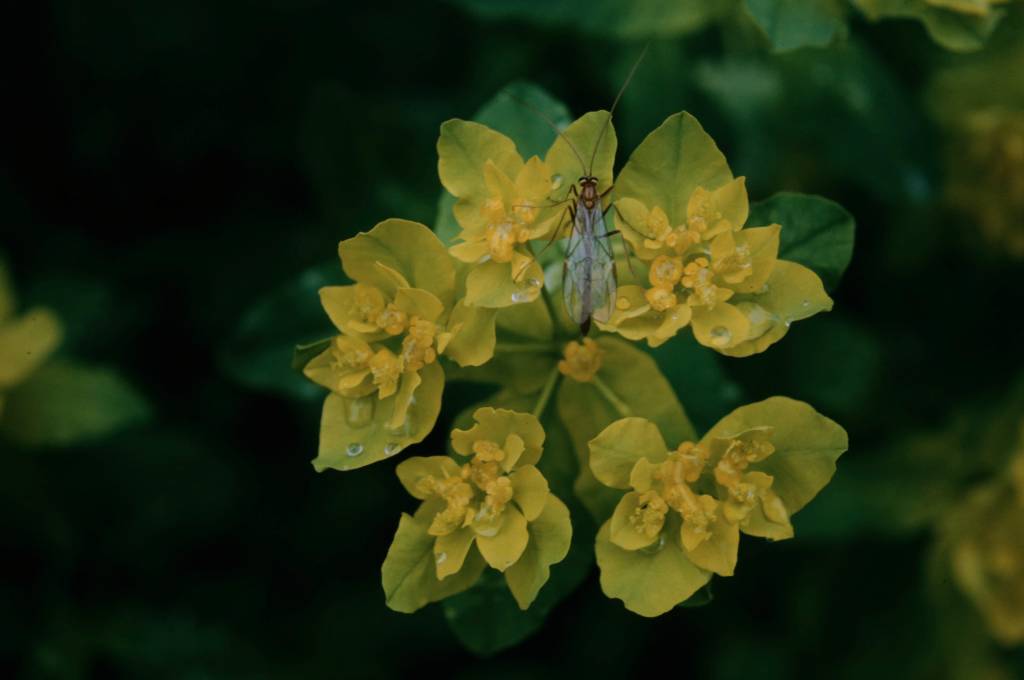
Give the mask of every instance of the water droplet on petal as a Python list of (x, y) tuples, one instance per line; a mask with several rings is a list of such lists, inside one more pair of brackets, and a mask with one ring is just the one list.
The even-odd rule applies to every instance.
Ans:
[(443, 564), (447, 558), (447, 554), (444, 552), (440, 552), (442, 553), (437, 554), (435, 558), (436, 564), (439, 565)]
[(557, 189), (563, 184), (563, 179), (562, 175), (558, 174), (554, 174), (551, 178), (551, 189)]
[(664, 533), (658, 535), (658, 540), (650, 545), (640, 549), (640, 552), (647, 554), (654, 554), (661, 551), (664, 547), (666, 543)]
[(715, 347), (723, 347), (729, 344), (732, 338), (730, 330), (723, 326), (716, 326), (710, 330), (711, 342)]
[(523, 302), (527, 300), (527, 294), (521, 291), (517, 291), (511, 294), (511, 300), (515, 303)]
[(359, 428), (364, 427), (372, 421), (375, 407), (375, 399), (371, 397), (363, 397), (349, 400), (348, 400), (346, 412), (346, 419), (349, 425), (355, 428)]
[(801, 304), (803, 306), (802, 307), (806, 308), (810, 306), (810, 302), (807, 300), (803, 300)]
[(395, 442), (388, 442), (384, 448), (384, 452), (386, 456), (391, 456), (396, 454), (402, 449), (401, 445)]
[(346, 450), (346, 454), (350, 457), (355, 457), (361, 454), (364, 450), (364, 446), (359, 443), (352, 443), (347, 446)]
[(530, 287), (537, 288), (541, 288), (542, 283), (539, 279), (535, 278), (530, 278), (527, 282)]

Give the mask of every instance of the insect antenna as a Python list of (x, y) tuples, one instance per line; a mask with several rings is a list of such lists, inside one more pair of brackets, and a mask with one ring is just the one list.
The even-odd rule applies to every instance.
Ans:
[(530, 110), (544, 120), (561, 139), (566, 142), (580, 164), (581, 171), (586, 172), (586, 167), (582, 156), (568, 137), (563, 133), (549, 116), (529, 102), (503, 89), (502, 94), (503, 94), (522, 106)]
[(589, 177), (593, 175), (593, 166), (596, 160), (596, 156), (600, 147), (600, 144), (607, 129), (611, 122), (615, 110), (621, 98), (628, 87), (642, 61), (645, 57), (650, 46), (649, 41), (639, 56), (632, 66), (630, 71), (614, 100), (607, 119), (599, 135), (595, 144), (589, 167), (586, 171)]

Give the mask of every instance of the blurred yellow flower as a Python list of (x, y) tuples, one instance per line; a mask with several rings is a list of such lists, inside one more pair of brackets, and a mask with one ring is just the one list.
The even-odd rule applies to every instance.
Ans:
[(590, 382), (601, 368), (604, 351), (593, 339), (585, 337), (581, 342), (571, 341), (564, 347), (564, 358), (558, 362), (558, 368), (561, 373), (579, 382)]
[(5, 266), (0, 260), (0, 417), (2, 417), (4, 404), (4, 394), (23, 382), (43, 364), (59, 345), (62, 337), (62, 327), (58, 319), (50, 310), (43, 308), (33, 308), (21, 315), (16, 315), (16, 300)]

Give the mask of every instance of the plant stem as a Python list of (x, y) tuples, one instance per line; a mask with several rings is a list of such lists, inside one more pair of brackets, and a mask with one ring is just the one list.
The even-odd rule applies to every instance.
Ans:
[(540, 395), (532, 413), (539, 421), (541, 419), (560, 377), (560, 371), (556, 365), (551, 371), (543, 387)]
[(593, 375), (592, 382), (601, 394), (612, 406), (622, 418), (633, 416), (631, 408), (616, 395), (598, 375)]

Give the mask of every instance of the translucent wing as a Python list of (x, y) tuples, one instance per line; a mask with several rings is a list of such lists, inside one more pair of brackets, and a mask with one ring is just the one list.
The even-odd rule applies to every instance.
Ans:
[(594, 236), (594, 255), (591, 267), (591, 317), (596, 321), (607, 322), (613, 312), (616, 298), (617, 286), (614, 258), (611, 241), (607, 231), (602, 210), (598, 204), (593, 211), (592, 223)]
[(577, 203), (575, 220), (566, 252), (563, 282), (563, 294), (567, 312), (575, 323), (582, 325), (592, 317), (599, 321), (607, 321), (614, 307), (616, 288), (614, 261), (602, 212), (599, 204), (589, 210), (581, 201)]

